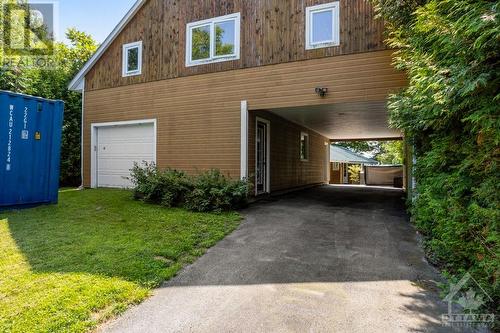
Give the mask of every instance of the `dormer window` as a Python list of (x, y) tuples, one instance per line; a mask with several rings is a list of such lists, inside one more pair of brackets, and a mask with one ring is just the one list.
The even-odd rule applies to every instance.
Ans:
[(139, 75), (142, 73), (142, 41), (138, 41), (140, 42), (136, 42), (123, 45), (123, 74), (122, 72), (123, 77)]
[(240, 13), (236, 13), (230, 15), (219, 17), (212, 19), (190, 23), (187, 25), (186, 62), (186, 66), (193, 66), (217, 62), (236, 60), (240, 58)]
[(322, 48), (336, 46), (340, 45), (340, 14), (339, 1), (310, 7), (306, 7), (306, 49), (310, 50), (311, 49)]

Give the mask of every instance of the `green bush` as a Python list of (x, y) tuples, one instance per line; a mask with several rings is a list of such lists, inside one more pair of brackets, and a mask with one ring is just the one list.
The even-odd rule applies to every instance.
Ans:
[(160, 204), (167, 207), (174, 207), (182, 205), (185, 197), (188, 192), (192, 190), (191, 180), (185, 173), (172, 169), (160, 170), (153, 164), (146, 163), (142, 166), (135, 164), (131, 172), (131, 180), (134, 185), (134, 198), (142, 200), (149, 203)]
[(219, 170), (211, 170), (201, 174), (193, 179), (193, 190), (187, 194), (185, 205), (190, 210), (203, 212), (210, 211), (219, 211), (242, 208), (247, 204), (247, 200), (249, 189), (248, 183), (244, 181), (230, 179), (222, 174)]
[(249, 185), (247, 181), (233, 180), (227, 177), (217, 170), (212, 170), (199, 174), (198, 176), (190, 177), (183, 172), (171, 169), (161, 170), (154, 164), (146, 163), (142, 165), (135, 164), (132, 170), (130, 179), (134, 185), (134, 198), (137, 200), (142, 200), (149, 203), (158, 204), (168, 207), (184, 207), (189, 210), (201, 212), (207, 212), (211, 211), (218, 212), (242, 208), (247, 204)]
[(395, 48), (395, 64), (408, 73), (409, 83), (408, 88), (392, 96), (389, 102), (392, 126), (403, 130), (408, 141), (413, 143), (417, 159), (415, 176), (417, 185), (415, 198), (411, 203), (412, 218), (423, 235), (428, 256), (454, 282), (468, 272), (479, 282), (492, 298), (487, 300), (489, 309), (479, 310), (500, 312), (500, 204), (499, 200), (500, 186), (499, 160), (500, 156), (500, 119), (499, 115), (500, 57), (500, 5), (499, 1), (473, 0), (425, 0), (397, 1), (373, 0), (379, 13), (385, 20), (388, 28), (389, 44)]

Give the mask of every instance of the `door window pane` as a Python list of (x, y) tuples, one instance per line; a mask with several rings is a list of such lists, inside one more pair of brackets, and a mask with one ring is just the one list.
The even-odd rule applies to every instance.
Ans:
[(234, 54), (235, 38), (235, 20), (221, 22), (215, 24), (215, 50), (216, 56), (230, 55)]
[(304, 133), (301, 134), (300, 149), (300, 156), (301, 160), (306, 161), (309, 159), (309, 138), (308, 134)]
[(328, 10), (326, 11), (316, 12), (312, 14), (312, 43), (329, 42), (333, 40), (333, 10)]
[(192, 60), (199, 60), (206, 59), (210, 58), (210, 25), (206, 25), (198, 27), (192, 29)]

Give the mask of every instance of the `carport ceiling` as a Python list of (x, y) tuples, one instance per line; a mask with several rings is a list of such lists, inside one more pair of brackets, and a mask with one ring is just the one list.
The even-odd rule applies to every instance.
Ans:
[(388, 113), (385, 101), (367, 102), (343, 103), (324, 105), (271, 109), (270, 111), (290, 121), (308, 128), (317, 132), (332, 140), (380, 139), (386, 139), (399, 138), (402, 136), (400, 131), (388, 128)]

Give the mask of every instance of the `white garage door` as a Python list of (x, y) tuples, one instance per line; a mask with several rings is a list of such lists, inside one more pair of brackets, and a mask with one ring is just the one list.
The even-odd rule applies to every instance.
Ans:
[(132, 169), (134, 162), (141, 163), (144, 161), (151, 162), (155, 162), (155, 148), (154, 127), (153, 123), (146, 123), (130, 125), (101, 127), (97, 127), (97, 156), (96, 171), (97, 175), (96, 182), (97, 187), (107, 187), (122, 188), (131, 187), (132, 183), (126, 178), (130, 176), (130, 169)]

